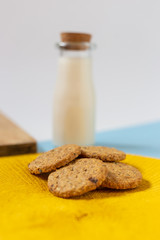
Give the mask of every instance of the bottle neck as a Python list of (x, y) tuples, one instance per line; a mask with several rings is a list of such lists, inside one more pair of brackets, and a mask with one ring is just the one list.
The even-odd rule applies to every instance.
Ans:
[(70, 50), (62, 48), (60, 48), (60, 57), (75, 58), (90, 58), (91, 56), (91, 51), (90, 49), (84, 50), (71, 50), (70, 48)]
[(55, 46), (57, 46), (60, 52), (60, 56), (62, 57), (73, 58), (90, 58), (91, 56), (92, 49), (95, 49), (95, 44), (94, 44), (87, 42), (60, 42)]

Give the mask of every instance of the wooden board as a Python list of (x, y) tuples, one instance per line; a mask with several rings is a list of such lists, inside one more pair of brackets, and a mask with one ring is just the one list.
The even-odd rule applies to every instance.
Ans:
[(35, 153), (37, 150), (36, 142), (34, 138), (33, 138), (29, 135), (23, 130), (18, 126), (10, 120), (0, 112), (0, 156), (15, 155), (23, 154), (28, 153)]

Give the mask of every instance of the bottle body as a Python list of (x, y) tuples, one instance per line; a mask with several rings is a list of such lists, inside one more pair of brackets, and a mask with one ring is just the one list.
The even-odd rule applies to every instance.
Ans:
[(94, 145), (95, 123), (95, 98), (93, 82), (92, 77), (92, 62), (90, 56), (67, 56), (63, 55), (59, 57), (58, 68), (58, 73), (57, 80), (54, 92), (54, 108), (53, 131), (53, 135), (54, 145), (59, 146), (65, 144)]

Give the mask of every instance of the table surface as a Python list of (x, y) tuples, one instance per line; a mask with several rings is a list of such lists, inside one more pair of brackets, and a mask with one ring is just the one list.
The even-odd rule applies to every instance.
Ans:
[[(127, 153), (146, 156), (158, 158), (160, 158), (160, 121), (159, 121), (151, 123), (124, 128), (114, 130), (104, 131), (96, 133), (96, 140), (95, 145), (107, 146), (116, 148), (124, 151)], [(54, 143), (50, 140), (46, 141), (40, 142), (38, 144), (38, 151), (40, 152), (47, 151), (53, 148), (54, 147)]]
[[(152, 238), (153, 240), (160, 239), (159, 222), (157, 220), (160, 214), (159, 201), (160, 203), (160, 184), (159, 179), (160, 165), (160, 161), (156, 159), (139, 156), (128, 155), (124, 161), (140, 169), (143, 175), (143, 181), (139, 188), (126, 191), (100, 190), (94, 191), (75, 199), (64, 199), (55, 197), (48, 191), (47, 182), (47, 176), (35, 176), (29, 173), (27, 165), (39, 155), (37, 154), (22, 155), (9, 157), (1, 157), (0, 166), (0, 205), (2, 206), (0, 222), (0, 238), (7, 240), (13, 239), (14, 240), (24, 239), (25, 240), (38, 238), (40, 240), (46, 238), (49, 240), (56, 239), (64, 239), (68, 240), (77, 239), (94, 239), (92, 240), (104, 239), (108, 236), (114, 240), (119, 239), (144, 239), (149, 240)], [(155, 123), (127, 128), (111, 131), (104, 131), (96, 134), (96, 145), (112, 146), (123, 150), (129, 153), (160, 158), (160, 121)], [(39, 151), (46, 151), (54, 147), (52, 141), (46, 141), (38, 143)]]
[(45, 239), (50, 240), (56, 239), (57, 240), (88, 240), (86, 239), (98, 240), (102, 239), (123, 240), (133, 239), (140, 240), (155, 240), (160, 239), (159, 223), (160, 209), (160, 183), (159, 179), (160, 165), (160, 161), (156, 159), (141, 156), (127, 155), (125, 162), (134, 166), (142, 172), (143, 180), (141, 184), (138, 188), (130, 190), (122, 191), (107, 189), (92, 191), (81, 196), (69, 199), (58, 198), (48, 191), (47, 182), (48, 174), (36, 176), (32, 174), (28, 171), (28, 164), (36, 158), (39, 154), (27, 154), (25, 155), (1, 157), (0, 166), (0, 204), (1, 208), (0, 227), (0, 239), (7, 240), (36, 240), (34, 239), (43, 240)]

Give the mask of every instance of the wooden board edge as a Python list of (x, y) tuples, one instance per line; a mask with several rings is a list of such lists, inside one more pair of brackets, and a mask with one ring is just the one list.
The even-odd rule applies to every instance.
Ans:
[(20, 155), (30, 153), (37, 153), (37, 143), (34, 141), (35, 142), (22, 144), (14, 145), (16, 144), (12, 145), (4, 146), (0, 147), (0, 156), (5, 156)]

